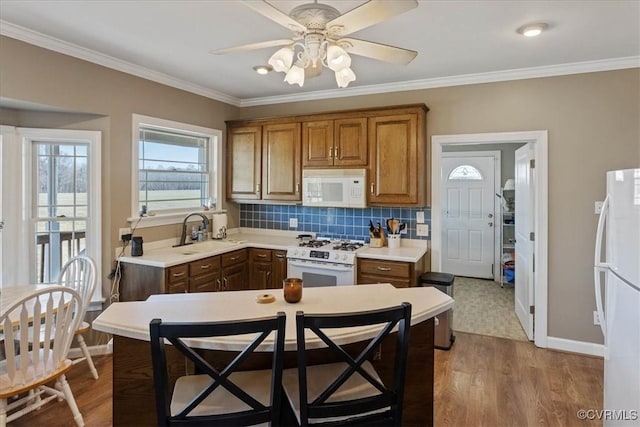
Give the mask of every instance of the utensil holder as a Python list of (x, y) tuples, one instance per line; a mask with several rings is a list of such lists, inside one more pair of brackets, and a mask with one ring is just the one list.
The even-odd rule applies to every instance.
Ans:
[(388, 236), (388, 245), (389, 249), (395, 249), (400, 247), (401, 245), (401, 236), (398, 234), (392, 234)]

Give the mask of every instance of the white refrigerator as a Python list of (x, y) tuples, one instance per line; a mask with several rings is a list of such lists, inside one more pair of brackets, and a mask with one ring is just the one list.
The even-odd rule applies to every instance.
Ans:
[(594, 277), (596, 302), (605, 344), (604, 381), (604, 410), (602, 417), (605, 426), (629, 425), (640, 425), (640, 169), (634, 169), (611, 171), (607, 173), (607, 193), (599, 219), (596, 237)]

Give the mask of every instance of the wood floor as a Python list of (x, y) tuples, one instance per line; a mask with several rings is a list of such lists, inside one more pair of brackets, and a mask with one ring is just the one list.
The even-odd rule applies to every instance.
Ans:
[[(602, 409), (603, 371), (602, 359), (536, 348), (532, 343), (457, 332), (455, 344), (449, 352), (436, 350), (435, 365), (435, 426), (577, 426), (602, 425), (597, 421), (581, 421), (576, 416), (578, 409)], [(87, 426), (109, 426), (112, 422), (111, 387), (112, 365), (110, 356), (94, 357), (100, 377), (96, 382), (82, 364), (74, 367), (67, 377)], [(73, 426), (71, 413), (65, 402), (54, 402), (13, 422), (9, 426)]]

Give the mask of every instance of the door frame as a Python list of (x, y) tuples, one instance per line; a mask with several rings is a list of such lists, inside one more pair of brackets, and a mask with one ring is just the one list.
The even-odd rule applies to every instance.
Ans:
[(447, 135), (433, 135), (431, 139), (432, 170), (431, 177), (432, 202), (431, 211), (432, 232), (431, 239), (431, 271), (440, 271), (441, 265), (441, 232), (442, 224), (440, 210), (441, 165), (442, 145), (466, 145), (520, 143), (533, 143), (535, 148), (535, 165), (536, 171), (534, 183), (535, 187), (534, 231), (535, 233), (534, 250), (535, 267), (534, 274), (534, 304), (535, 308), (534, 327), (534, 342), (537, 347), (547, 348), (548, 344), (548, 198), (548, 130), (540, 130), (536, 131), (506, 132)]
[[(501, 151), (492, 150), (490, 151), (464, 151), (442, 152), (441, 159), (444, 157), (494, 157), (494, 194), (493, 198), (494, 202), (494, 242), (493, 269), (494, 281), (496, 280), (497, 266), (500, 259), (500, 251), (501, 227), (498, 227), (497, 223), (498, 219), (498, 213), (500, 213), (500, 204), (495, 194), (500, 192), (502, 179), (501, 178)], [(440, 183), (441, 189), (444, 182), (443, 178)], [(443, 230), (441, 226), (440, 237), (442, 237)]]

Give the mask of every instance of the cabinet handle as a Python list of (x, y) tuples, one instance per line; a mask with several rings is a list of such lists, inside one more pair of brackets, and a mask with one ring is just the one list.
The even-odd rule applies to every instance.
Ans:
[(281, 259), (285, 258), (285, 255), (279, 254), (275, 255), (277, 257), (275, 258)]
[(370, 190), (370, 191), (373, 196), (374, 192), (374, 183), (371, 183)]
[(334, 158), (337, 159), (338, 159), (338, 154), (339, 153), (338, 149), (339, 151), (338, 147), (335, 147), (334, 150)]
[(227, 289), (227, 285), (228, 281), (226, 277), (224, 278), (223, 279), (223, 290), (226, 290)]
[(222, 287), (220, 279), (216, 279), (217, 289), (219, 291), (223, 289), (221, 289)]
[(180, 277), (185, 275), (185, 272), (182, 272), (178, 273), (173, 273), (172, 277), (173, 276), (174, 277)]
[(295, 193), (299, 193), (300, 191), (300, 184), (298, 183), (296, 183), (296, 188)]
[(270, 288), (271, 286), (271, 272), (269, 271), (268, 270), (266, 276), (267, 288)]
[(257, 254), (257, 257), (261, 258), (265, 258), (268, 256), (265, 254)]
[(232, 256), (234, 257), (230, 257), (230, 261), (234, 261), (239, 259), (241, 257), (237, 256)]
[(211, 264), (205, 264), (207, 265), (203, 265), (202, 264), (201, 269), (207, 269), (211, 268)]
[(383, 267), (378, 266), (377, 269), (377, 270), (382, 271), (386, 271), (384, 272), (391, 271), (391, 268)]
[(329, 149), (329, 151), (328, 155), (329, 159), (333, 159), (333, 150), (331, 146)]
[(260, 193), (260, 184), (256, 184), (256, 193)]

